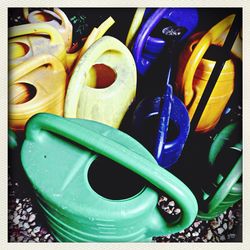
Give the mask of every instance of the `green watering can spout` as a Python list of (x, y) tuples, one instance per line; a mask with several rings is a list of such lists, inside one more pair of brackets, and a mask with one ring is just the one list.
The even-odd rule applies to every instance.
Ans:
[[(45, 212), (52, 230), (59, 240), (64, 241), (105, 241), (147, 241), (154, 236), (170, 234), (183, 230), (193, 222), (197, 214), (198, 208), (197, 201), (188, 187), (172, 174), (159, 166), (152, 156), (144, 147), (131, 137), (116, 129), (94, 121), (63, 118), (55, 115), (43, 113), (36, 115), (29, 121), (26, 131), (26, 138), (22, 150), (22, 162), (25, 170), (36, 190), (39, 197), (47, 207)], [(126, 199), (118, 200), (108, 199), (95, 192), (89, 183), (88, 175), (91, 163), (101, 156), (107, 158), (118, 164), (118, 168), (123, 166), (151, 184), (154, 188), (148, 187), (148, 185), (135, 195)], [(156, 189), (171, 197), (178, 205), (182, 212), (180, 220), (173, 223), (167, 223), (158, 210), (157, 205), (158, 196)], [(115, 175), (105, 179), (107, 185), (115, 179)], [(46, 179), (55, 174), (52, 181)], [(65, 185), (67, 178), (67, 184), (61, 193), (63, 184)], [(126, 185), (134, 185), (133, 180)], [(102, 165), (101, 170), (105, 169), (107, 165)], [(63, 228), (58, 232), (59, 227)]]

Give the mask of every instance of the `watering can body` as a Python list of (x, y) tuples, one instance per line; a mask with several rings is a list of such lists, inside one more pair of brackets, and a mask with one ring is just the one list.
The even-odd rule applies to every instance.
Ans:
[(30, 23), (46, 23), (54, 27), (61, 35), (65, 43), (65, 47), (68, 51), (72, 44), (72, 37), (73, 29), (72, 25), (65, 14), (62, 10), (58, 8), (54, 8), (54, 10), (53, 11), (44, 9), (45, 10), (39, 10), (33, 11), (30, 13), (28, 13), (28, 9), (24, 10), (26, 20)]
[[(216, 57), (218, 58), (220, 55), (221, 34), (230, 27), (235, 15), (231, 15), (217, 24), (204, 35), (204, 33), (198, 33), (193, 35), (189, 40), (186, 46), (180, 56), (176, 82), (176, 91), (183, 101), (188, 110), (191, 121), (201, 98), (216, 61)], [(219, 121), (222, 114), (234, 90), (235, 72), (235, 63), (230, 57), (226, 62), (223, 68), (206, 106), (203, 112), (199, 122), (195, 130), (198, 132), (207, 132), (213, 129)]]
[(118, 40), (112, 37), (104, 36), (97, 41), (86, 51), (84, 55), (79, 61), (74, 70), (68, 86), (65, 104), (65, 117), (76, 118), (81, 118), (95, 120), (117, 128), (120, 124), (129, 106), (133, 100), (136, 92), (136, 67), (132, 56), (127, 47)]
[(173, 23), (178, 26), (184, 28), (186, 31), (182, 38), (183, 41), (196, 27), (198, 22), (198, 10), (191, 8), (160, 8), (162, 9), (151, 10), (153, 9), (146, 10), (144, 16), (149, 17), (144, 21), (143, 21), (133, 45), (132, 52), (133, 56), (134, 56), (137, 68), (140, 75), (144, 76), (151, 66), (156, 60), (167, 45), (165, 40), (161, 38), (161, 34), (157, 34), (157, 30), (154, 35), (154, 29), (157, 29), (157, 26), (164, 25), (164, 22), (169, 22)]
[[(133, 122), (134, 133), (136, 138), (149, 150), (154, 151), (153, 145), (154, 147), (157, 142), (157, 134), (161, 133), (162, 134), (167, 133), (167, 139), (168, 140), (164, 141), (163, 148), (157, 160), (159, 165), (169, 170), (175, 162), (176, 163), (180, 156), (188, 135), (190, 126), (189, 117), (186, 109), (183, 103), (175, 96), (173, 96), (172, 101), (169, 105), (170, 109), (163, 111), (168, 113), (164, 121), (159, 120), (160, 116), (160, 112), (162, 99), (161, 97), (150, 98), (142, 100), (138, 105), (134, 113)], [(167, 123), (167, 126), (163, 126), (167, 130), (163, 131), (158, 130), (160, 122)]]
[(23, 130), (28, 119), (35, 114), (41, 112), (50, 112), (59, 115), (63, 115), (65, 91), (66, 89), (66, 73), (63, 65), (57, 58), (51, 55), (42, 54), (44, 55), (35, 56), (29, 59), (9, 72), (9, 94), (10, 92), (9, 101), (9, 126), (14, 130)]
[(242, 183), (241, 179), (242, 173), (242, 143), (241, 134), (239, 133), (240, 127), (240, 123), (235, 122), (226, 126), (215, 138), (213, 143), (211, 146), (209, 154), (209, 166), (212, 172), (214, 173), (210, 179), (210, 183), (203, 187), (203, 196), (199, 203), (200, 208), (197, 217), (203, 220), (209, 220), (218, 216), (231, 206), (242, 199)]
[(66, 68), (66, 53), (65, 44), (63, 39), (59, 32), (52, 26), (46, 23), (33, 23), (29, 24), (25, 24), (16, 26), (9, 28), (9, 49), (10, 53), (9, 60), (9, 68), (11, 69), (24, 62), (33, 56), (44, 54), (50, 54), (58, 58), (63, 64)]
[[(23, 144), (21, 155), (24, 169), (36, 192), (40, 204), (47, 218), (49, 226), (58, 241), (74, 241), (115, 242), (150, 241), (152, 236), (176, 232), (192, 223), (196, 215), (197, 209), (196, 201), (190, 190), (178, 179), (158, 166), (154, 159), (146, 149), (131, 137), (120, 131), (104, 124), (89, 120), (64, 118), (49, 114), (38, 114), (31, 119), (26, 130), (26, 138)], [(170, 194), (172, 198), (176, 199), (182, 210), (182, 216), (179, 221), (169, 224), (164, 220), (157, 208), (158, 194), (142, 180), (139, 176), (144, 178), (160, 189)], [(114, 169), (109, 166), (115, 163)]]

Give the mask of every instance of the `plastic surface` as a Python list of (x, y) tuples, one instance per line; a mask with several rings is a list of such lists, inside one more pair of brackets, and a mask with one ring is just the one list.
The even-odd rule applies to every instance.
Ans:
[(158, 24), (165, 19), (173, 23), (178, 26), (185, 28), (186, 32), (182, 39), (185, 39), (195, 28), (198, 22), (198, 13), (196, 9), (188, 8), (185, 9), (181, 8), (159, 8), (154, 11), (142, 24), (139, 30), (132, 49), (133, 56), (134, 56), (138, 72), (140, 75), (144, 75), (149, 69), (154, 61), (158, 58), (165, 46), (167, 46), (166, 42), (161, 38), (152, 36), (151, 34)]
[[(160, 114), (161, 102), (161, 97), (157, 97), (153, 99), (147, 99), (142, 101), (137, 107), (134, 114), (134, 118), (133, 123), (135, 132), (135, 136), (149, 149), (154, 152), (155, 149), (152, 146), (156, 145), (157, 134), (161, 134), (163, 138), (167, 135), (175, 134), (169, 139), (163, 141), (162, 150), (161, 150), (157, 160), (159, 165), (169, 170), (173, 164), (178, 160), (180, 156), (189, 132), (189, 126), (190, 126), (188, 114), (186, 109), (182, 102), (174, 95), (171, 105), (169, 102), (171, 108), (164, 111), (169, 113), (165, 116), (166, 120), (163, 123), (164, 130), (159, 131), (158, 129), (159, 123), (157, 122), (159, 118)], [(171, 122), (174, 126), (169, 128), (169, 123), (167, 120)]]
[(42, 55), (34, 56), (13, 69), (9, 71), (9, 126), (14, 130), (23, 130), (28, 119), (35, 114), (42, 112), (47, 112), (59, 115), (63, 115), (66, 84), (66, 73), (63, 65), (57, 58), (51, 55), (42, 54)]
[(11, 69), (24, 62), (29, 58), (33, 56), (44, 54), (50, 54), (56, 57), (66, 66), (66, 50), (64, 41), (57, 29), (50, 25), (46, 23), (32, 23), (30, 24), (25, 24), (16, 26), (9, 28), (9, 49), (10, 53), (9, 58), (9, 68)]
[[(227, 31), (232, 23), (235, 15), (230, 15), (218, 23), (213, 27), (204, 35), (201, 33), (194, 34), (190, 39), (180, 57), (179, 69), (177, 73), (176, 88), (183, 100), (185, 105), (188, 109), (189, 114), (191, 121), (194, 114), (205, 87), (208, 79), (215, 64), (215, 60), (204, 59), (203, 57), (211, 45), (221, 46), (222, 40), (224, 38), (223, 33)], [(231, 59), (226, 62), (203, 113), (196, 129), (197, 132), (207, 132), (214, 128), (218, 122), (222, 113), (225, 108), (228, 101), (233, 92), (234, 88), (235, 68), (234, 63)], [(215, 54), (219, 55), (218, 50)]]
[(68, 86), (65, 104), (65, 117), (76, 118), (83, 118), (98, 121), (117, 128), (120, 124), (129, 106), (135, 97), (136, 89), (136, 67), (132, 56), (127, 47), (118, 40), (109, 36), (104, 36), (94, 43), (84, 54), (79, 61), (74, 70)]
[(18, 145), (18, 142), (17, 137), (14, 131), (9, 128), (8, 131), (8, 148), (12, 150), (16, 149)]
[[(203, 200), (199, 201), (200, 209), (198, 213), (198, 217), (205, 220), (214, 218), (224, 212), (228, 208), (234, 204), (242, 198), (242, 184), (240, 179), (242, 175), (242, 141), (240, 133), (239, 135), (240, 123), (234, 123), (225, 127), (215, 138), (210, 150), (209, 155), (209, 161), (211, 169), (217, 167), (212, 171), (217, 174), (213, 178), (213, 182), (209, 184), (215, 186), (215, 192), (209, 193), (204, 190)], [(217, 162), (219, 157), (224, 160), (225, 165), (221, 166), (223, 164)], [(222, 151), (226, 149), (231, 151), (227, 151), (227, 155)], [(233, 158), (227, 161), (227, 158), (233, 156)]]
[(74, 53), (69, 53), (69, 51), (66, 55), (66, 59), (67, 67), (68, 72), (70, 72), (90, 46), (96, 41), (102, 37), (106, 32), (115, 22), (113, 18), (111, 17), (107, 18), (98, 28), (94, 27), (92, 31), (86, 39), (86, 41), (85, 42), (81, 48), (78, 47)]
[(54, 8), (53, 11), (44, 9), (45, 10), (39, 10), (33, 11), (26, 16), (26, 20), (30, 23), (46, 23), (52, 26), (60, 33), (63, 38), (65, 45), (66, 51), (67, 49), (68, 51), (72, 44), (72, 39), (73, 27), (71, 23), (68, 19), (66, 15), (62, 10), (58, 8)]
[[(131, 137), (116, 129), (94, 121), (78, 119), (68, 119), (49, 114), (38, 114), (31, 119), (27, 127), (26, 136), (21, 153), (22, 164), (39, 198), (40, 203), (53, 233), (59, 241), (79, 241), (111, 242), (150, 241), (152, 236), (174, 233), (182, 230), (190, 225), (196, 217), (197, 211), (197, 202), (190, 190), (178, 179), (170, 173), (159, 166), (147, 150)], [(170, 224), (164, 220), (157, 208), (158, 194), (145, 182), (145, 187), (139, 188), (137, 192), (121, 199), (106, 198), (99, 193), (114, 183), (120, 172), (128, 169), (144, 179), (175, 200), (182, 211), (180, 220)], [(95, 163), (100, 159), (101, 183), (102, 187), (97, 193), (90, 182), (99, 180), (96, 171), (93, 179), (89, 177), (90, 173), (95, 170)], [(130, 176), (126, 183), (123, 190), (126, 193), (141, 181)], [(119, 164), (113, 169), (114, 173), (108, 172), (109, 164), (104, 164), (107, 158)], [(121, 184), (117, 182), (116, 188), (110, 190), (111, 193), (119, 194)]]

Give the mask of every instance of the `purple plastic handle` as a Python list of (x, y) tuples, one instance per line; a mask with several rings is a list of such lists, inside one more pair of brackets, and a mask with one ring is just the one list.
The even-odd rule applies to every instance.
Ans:
[(153, 30), (163, 17), (169, 9), (165, 8), (159, 8), (150, 16), (141, 29), (136, 39), (133, 49), (133, 53), (137, 68), (140, 74), (144, 74), (146, 72), (150, 65), (148, 60), (143, 60), (142, 56), (142, 52), (146, 43), (148, 37)]

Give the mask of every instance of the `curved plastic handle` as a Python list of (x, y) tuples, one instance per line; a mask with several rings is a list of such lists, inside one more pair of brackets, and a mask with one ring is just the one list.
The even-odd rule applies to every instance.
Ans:
[(177, 202), (182, 212), (182, 216), (180, 220), (177, 224), (166, 225), (166, 232), (170, 227), (172, 231), (177, 231), (187, 227), (192, 223), (196, 216), (198, 208), (196, 199), (193, 194), (186, 185), (173, 175), (159, 166), (159, 165), (148, 160), (139, 154), (113, 140), (107, 136), (99, 134), (94, 131), (80, 125), (71, 122), (71, 121), (61, 117), (49, 114), (39, 114), (34, 116), (28, 124), (27, 129), (26, 138), (32, 141), (36, 141), (40, 138), (39, 134), (43, 131), (47, 131), (64, 136), (66, 138), (85, 147), (118, 163), (136, 173), (172, 198)]
[[(71, 23), (66, 15), (62, 10), (58, 8), (54, 8), (54, 12), (60, 17), (61, 21), (61, 25), (64, 29), (68, 31), (69, 29), (71, 32), (73, 28)], [(72, 37), (71, 38), (72, 40)]]
[(133, 51), (133, 53), (138, 70), (140, 73), (145, 71), (145, 69), (146, 65), (143, 65), (141, 58), (142, 58), (142, 53), (144, 48), (147, 41), (147, 39), (150, 34), (166, 13), (168, 11), (170, 11), (166, 8), (159, 8), (152, 14), (144, 24), (141, 29), (138, 35), (134, 44)]
[(51, 64), (54, 71), (58, 71), (60, 72), (65, 71), (64, 67), (60, 61), (55, 57), (49, 54), (42, 54), (40, 55), (34, 56), (32, 57), (28, 60), (17, 66), (13, 69), (9, 71), (9, 83), (13, 83), (14, 82), (23, 76), (36, 69), (37, 68), (47, 64)]
[(135, 13), (130, 27), (127, 36), (125, 45), (128, 47), (130, 46), (133, 39), (140, 26), (142, 22), (143, 18), (146, 8), (137, 8), (136, 12)]
[(242, 174), (242, 155), (237, 161), (235, 165), (226, 178), (222, 180), (222, 181), (219, 185), (219, 187), (213, 196), (204, 202), (208, 203), (207, 204), (208, 211), (211, 212), (219, 206), (227, 196), (229, 192), (230, 192), (232, 188), (237, 182), (241, 176)]
[(9, 28), (9, 38), (31, 34), (46, 34), (50, 36), (50, 45), (53, 46), (53, 45), (62, 44), (64, 47), (64, 41), (62, 37), (58, 31), (53, 27), (50, 25), (46, 23), (29, 23), (31, 24), (26, 24), (15, 26)]
[[(217, 191), (206, 200), (204, 201), (206, 205), (209, 210), (209, 212), (212, 211), (221, 204), (233, 187), (238, 181), (242, 174), (242, 155), (237, 160), (236, 164), (233, 167), (229, 174), (219, 183)], [(211, 165), (215, 162), (218, 155), (224, 147), (228, 147), (229, 140), (235, 146), (230, 146), (230, 148), (240, 151), (242, 150), (242, 139), (239, 140), (237, 133), (240, 123), (232, 123), (225, 127), (215, 138), (210, 150), (209, 155), (209, 161)]]
[(221, 39), (222, 34), (228, 29), (230, 28), (235, 17), (235, 15), (230, 15), (218, 23), (209, 30), (201, 39), (196, 46), (191, 55), (188, 61), (184, 70), (182, 81), (182, 86), (184, 86), (184, 102), (185, 106), (189, 105), (192, 99), (194, 94), (193, 87), (193, 81), (194, 75), (199, 64), (207, 50), (211, 44), (218, 44)]

